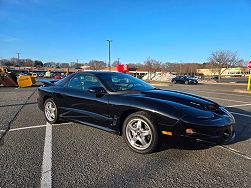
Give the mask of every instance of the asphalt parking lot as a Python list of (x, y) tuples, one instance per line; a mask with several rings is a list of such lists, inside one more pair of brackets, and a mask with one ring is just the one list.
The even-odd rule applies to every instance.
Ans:
[(251, 95), (232, 92), (236, 89), (245, 89), (245, 86), (229, 85), (203, 84), (201, 85), (173, 85), (163, 86), (161, 88), (186, 91), (209, 98), (228, 108), (233, 114), (236, 119), (236, 140), (231, 144), (220, 146), (206, 147), (196, 143), (179, 140), (166, 139), (167, 141), (158, 152), (147, 155), (142, 155), (135, 153), (129, 149), (121, 137), (100, 130), (70, 122), (54, 125), (47, 124), (42, 112), (38, 108), (36, 103), (37, 93), (37, 87), (23, 88), (8, 88), (0, 87), (0, 133), (1, 137), (8, 130), (0, 147), (0, 187), (38, 187), (42, 186), (53, 187), (250, 187), (251, 181)]

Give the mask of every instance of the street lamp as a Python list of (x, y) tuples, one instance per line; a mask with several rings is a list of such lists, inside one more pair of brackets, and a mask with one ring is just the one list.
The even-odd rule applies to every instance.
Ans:
[(181, 66), (182, 60), (180, 60), (179, 66), (180, 64), (179, 68), (180, 70), (179, 71), (181, 76)]
[(109, 49), (109, 61), (108, 68), (109, 66), (109, 71), (111, 71), (111, 61), (110, 63), (111, 59), (111, 56), (110, 47), (112, 40), (107, 40)]
[(19, 58), (21, 53), (17, 52), (19, 53), (16, 53), (18, 58), (18, 66), (19, 64)]

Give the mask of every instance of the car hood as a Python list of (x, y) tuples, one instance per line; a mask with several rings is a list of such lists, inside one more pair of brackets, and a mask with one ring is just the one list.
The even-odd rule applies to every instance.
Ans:
[[(213, 121), (213, 126), (229, 125), (234, 123), (234, 119), (231, 114), (224, 109), (216, 103), (208, 99), (193, 94), (177, 91), (156, 89), (152, 89), (154, 90), (142, 91), (136, 93), (132, 91), (125, 94), (127, 98), (130, 97), (134, 98), (134, 103), (139, 106), (147, 109), (155, 113), (158, 113), (164, 116), (170, 117), (176, 119), (185, 123), (194, 123), (201, 124), (203, 121), (203, 125), (211, 125)], [(145, 104), (142, 106), (140, 105)]]
[(202, 97), (195, 95), (183, 92), (168, 90), (162, 90), (156, 89), (158, 90), (151, 90), (142, 92), (142, 94), (146, 97), (158, 99), (163, 100), (171, 101), (177, 103), (185, 105), (183, 106), (188, 106), (196, 108), (202, 110), (209, 110), (209, 111), (218, 109), (219, 107), (220, 106), (216, 103), (212, 101)]

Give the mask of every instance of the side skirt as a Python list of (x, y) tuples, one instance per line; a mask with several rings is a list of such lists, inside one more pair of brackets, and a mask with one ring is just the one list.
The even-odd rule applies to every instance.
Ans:
[(101, 126), (94, 124), (89, 123), (74, 119), (68, 118), (63, 118), (61, 119), (66, 119), (71, 121), (74, 122), (82, 124), (80, 125), (85, 125), (96, 128), (102, 130), (103, 130), (110, 133), (118, 135), (121, 135), (120, 132), (106, 127)]

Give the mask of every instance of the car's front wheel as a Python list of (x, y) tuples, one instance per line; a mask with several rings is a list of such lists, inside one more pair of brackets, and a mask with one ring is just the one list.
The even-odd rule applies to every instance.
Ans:
[(47, 121), (48, 122), (52, 124), (58, 123), (59, 120), (57, 107), (53, 99), (51, 98), (50, 98), (46, 100), (44, 104), (44, 111), (45, 117)]
[(154, 121), (153, 120), (149, 114), (144, 112), (139, 112), (129, 115), (125, 120), (123, 126), (123, 136), (126, 142), (131, 149), (139, 153), (143, 154), (150, 153), (156, 150), (157, 149), (159, 137), (157, 129), (154, 125)]
[(185, 80), (185, 84), (188, 85), (189, 83), (188, 79), (186, 82)]

